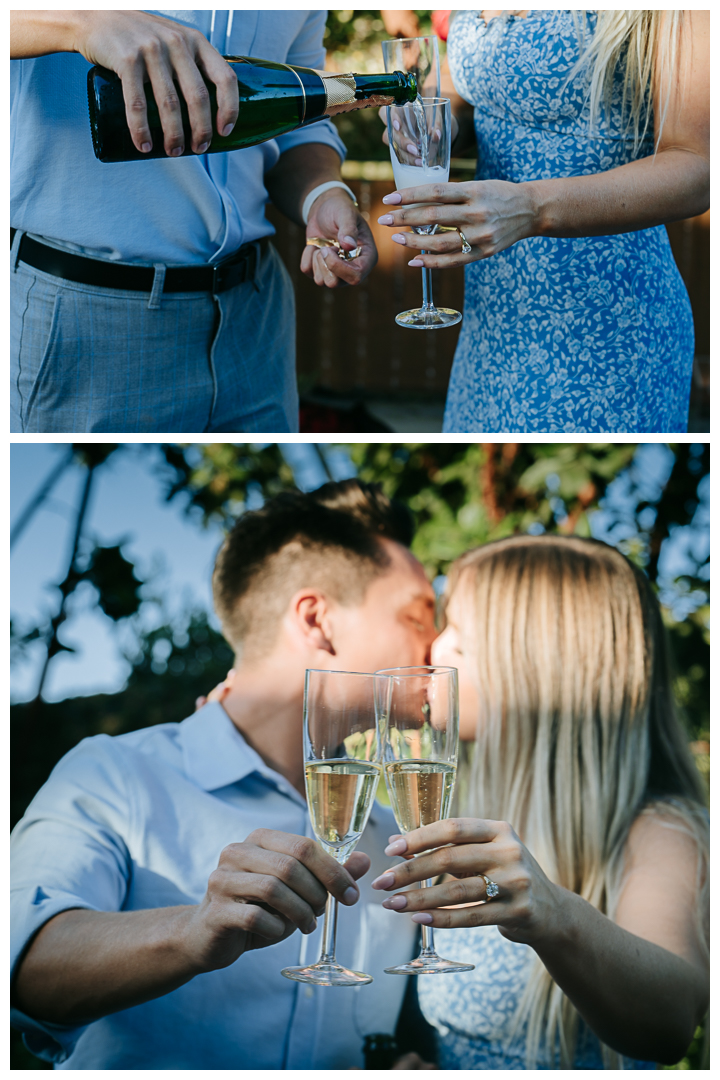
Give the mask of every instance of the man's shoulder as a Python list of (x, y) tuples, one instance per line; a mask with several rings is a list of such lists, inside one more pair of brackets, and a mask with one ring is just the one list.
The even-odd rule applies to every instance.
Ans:
[(102, 769), (122, 768), (124, 762), (132, 763), (143, 757), (152, 757), (156, 763), (160, 759), (175, 768), (182, 767), (181, 723), (167, 723), (143, 728), (113, 736), (102, 734), (87, 737), (77, 744), (56, 766), (55, 773), (95, 766)]

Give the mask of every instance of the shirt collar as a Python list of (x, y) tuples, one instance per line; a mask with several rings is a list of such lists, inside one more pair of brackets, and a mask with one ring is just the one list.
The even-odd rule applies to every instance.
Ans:
[[(287, 795), (307, 809), (307, 804), (303, 798), (283, 776), (267, 766), (258, 753), (250, 747), (220, 704), (216, 702), (210, 702), (179, 724), (185, 775), (203, 790), (212, 791), (240, 781), (252, 773), (258, 773), (273, 783), (281, 793)], [(376, 818), (376, 806), (372, 807), (369, 820), (373, 822)]]
[[(203, 790), (212, 791), (240, 781), (253, 772), (259, 773), (269, 779), (284, 793), (292, 792), (292, 786), (279, 774), (267, 766), (257, 752), (250, 747), (220, 704), (216, 702), (210, 702), (182, 722), (180, 728), (184, 770), (187, 776)], [(297, 798), (301, 798), (298, 792), (294, 792)]]

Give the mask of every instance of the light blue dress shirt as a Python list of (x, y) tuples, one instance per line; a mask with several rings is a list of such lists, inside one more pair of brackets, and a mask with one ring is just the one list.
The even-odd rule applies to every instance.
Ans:
[[(12, 965), (14, 971), (30, 939), (47, 920), (70, 907), (114, 912), (199, 903), (222, 848), (261, 827), (312, 836), (305, 799), (248, 746), (219, 704), (211, 703), (180, 724), (166, 724), (115, 737), (101, 735), (84, 740), (61, 760), (14, 830), (12, 841)], [(14, 1009), (11, 1018), (32, 1051), (66, 1069), (343, 1069), (362, 1065), (362, 1039), (367, 1033), (393, 1033), (406, 987), (406, 977), (384, 975), (383, 967), (411, 959), (417, 929), (408, 917), (381, 908), (384, 894), (372, 891), (368, 883), (393, 863), (382, 852), (396, 827), (391, 812), (376, 802), (359, 848), (372, 858), (372, 870), (359, 882), (361, 899), (352, 909), (339, 904), (337, 951), (339, 962), (374, 975), (374, 983), (354, 988), (315, 987), (286, 980), (280, 973), (284, 966), (314, 962), (319, 954), (322, 923), (309, 938), (297, 932), (284, 942), (242, 955), (231, 967), (198, 976), (171, 993), (79, 1028), (37, 1022)]]
[[(91, 141), (86, 85), (89, 63), (79, 54), (61, 53), (38, 58), (11, 61), (11, 225), (51, 244), (97, 258), (129, 263), (174, 265), (216, 263), (243, 245), (275, 232), (264, 213), (268, 196), (263, 179), (284, 151), (307, 142), (332, 146), (344, 160), (345, 149), (331, 121), (322, 121), (254, 147), (225, 153), (182, 158), (106, 164), (95, 159)], [(189, 10), (150, 12), (199, 29), (222, 54), (251, 56), (318, 69), (324, 68), (323, 36), (326, 11), (229, 11)]]

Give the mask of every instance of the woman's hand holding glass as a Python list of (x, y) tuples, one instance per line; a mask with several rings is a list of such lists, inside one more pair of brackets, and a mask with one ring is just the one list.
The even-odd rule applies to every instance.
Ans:
[[(401, 891), (382, 903), (387, 908), (412, 915), (413, 921), (437, 928), (449, 928), (497, 925), (501, 933), (512, 941), (532, 945), (553, 935), (559, 927), (564, 890), (550, 881), (508, 823), (483, 819), (462, 818), (439, 821), (401, 836), (392, 836), (385, 854), (405, 859), (373, 882), (373, 889), (400, 890), (427, 879), (450, 875), (450, 879), (420, 890)], [(497, 896), (488, 896), (489, 886), (485, 879), (497, 886)]]
[[(377, 671), (376, 704), (382, 743), (382, 754), (386, 785), (397, 824), (405, 834), (412, 835), (419, 827), (445, 819), (449, 813), (456, 776), (458, 749), (458, 692), (457, 669), (450, 667), (421, 666), (389, 669)], [(433, 974), (474, 970), (473, 966), (443, 959), (435, 952), (432, 930), (425, 924), (422, 928), (422, 948), (419, 956), (408, 963), (384, 969), (389, 974)], [(372, 884), (381, 889), (388, 875), (384, 874)], [(432, 882), (419, 877), (423, 892)]]
[[(382, 200), (389, 210), (377, 220), (379, 224), (395, 229), (406, 226), (414, 229), (438, 226), (447, 231), (418, 235), (413, 232), (393, 233), (392, 240), (411, 249), (414, 256), (409, 265), (437, 269), (459, 266), (489, 257), (521, 240), (539, 234), (539, 211), (536, 191), (529, 184), (491, 180), (459, 183), (439, 183), (408, 188), (391, 193)], [(462, 241), (457, 229), (461, 229), (471, 247), (470, 253), (462, 254)]]

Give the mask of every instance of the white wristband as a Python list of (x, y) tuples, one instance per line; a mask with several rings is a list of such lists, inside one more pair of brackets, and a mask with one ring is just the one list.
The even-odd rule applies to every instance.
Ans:
[(322, 194), (332, 188), (341, 188), (346, 191), (356, 206), (358, 205), (354, 193), (347, 185), (340, 181), (328, 181), (312, 189), (304, 201), (302, 209), (302, 217), (304, 224), (307, 224), (311, 208), (316, 199)]

